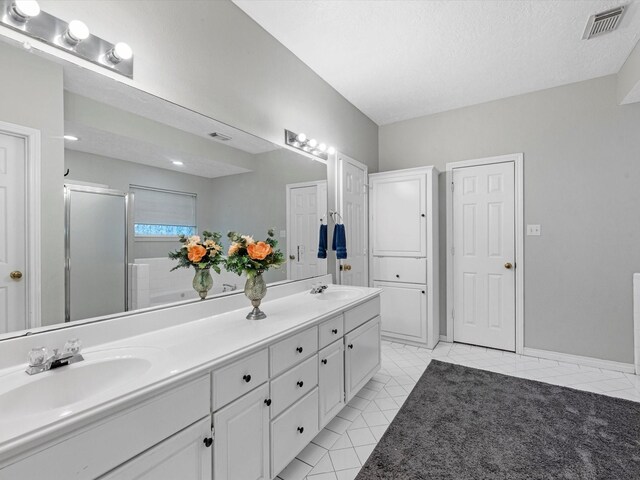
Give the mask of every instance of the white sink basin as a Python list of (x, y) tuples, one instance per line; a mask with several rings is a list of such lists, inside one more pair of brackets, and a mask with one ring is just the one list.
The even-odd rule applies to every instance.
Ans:
[(153, 364), (152, 358), (158, 349), (152, 348), (124, 348), (83, 354), (86, 360), (73, 364), (30, 376), (24, 371), (15, 372), (2, 378), (0, 382), (2, 386), (0, 393), (0, 413), (9, 418), (23, 417), (61, 410), (59, 416), (65, 416), (73, 411), (70, 406), (101, 394), (122, 384), (140, 377), (152, 368)]
[(314, 297), (319, 300), (328, 301), (342, 301), (354, 299), (361, 295), (361, 293), (359, 290), (343, 288), (331, 288), (320, 294), (315, 294)]

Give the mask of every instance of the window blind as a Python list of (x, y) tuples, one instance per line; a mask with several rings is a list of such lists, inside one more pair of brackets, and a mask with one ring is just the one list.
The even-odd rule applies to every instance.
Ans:
[(177, 192), (145, 187), (130, 185), (130, 192), (134, 194), (134, 223), (137, 225), (146, 225), (190, 227), (195, 231), (196, 223), (196, 202), (197, 198), (196, 194)]

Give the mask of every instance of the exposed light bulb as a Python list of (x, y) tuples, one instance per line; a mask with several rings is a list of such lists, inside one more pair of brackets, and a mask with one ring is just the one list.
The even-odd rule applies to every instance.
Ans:
[(327, 148), (326, 144), (322, 143), (321, 142), (318, 146), (318, 150), (321, 152), (325, 152)]
[(79, 137), (73, 135), (69, 135), (67, 134), (63, 136), (64, 139), (68, 141), (74, 141), (74, 142), (79, 140)]
[(172, 164), (177, 166), (181, 166), (185, 164), (181, 161), (175, 160), (173, 162), (172, 160)]
[(132, 58), (133, 54), (131, 47), (127, 44), (123, 42), (118, 42), (112, 49), (107, 52), (106, 56), (109, 61), (113, 64), (117, 64), (124, 60), (128, 60)]
[(64, 35), (64, 38), (67, 43), (74, 46), (81, 42), (89, 37), (90, 33), (89, 29), (85, 23), (79, 20), (72, 20), (69, 24), (67, 30)]
[(17, 21), (23, 23), (27, 21), (31, 18), (39, 15), (40, 11), (40, 7), (37, 1), (33, 0), (15, 0), (11, 5), (9, 11), (12, 18)]
[(296, 140), (301, 143), (303, 143), (305, 142), (307, 138), (306, 134), (302, 133), (300, 133), (296, 136)]
[(334, 147), (330, 146), (329, 146), (327, 150), (327, 152), (329, 155), (333, 155), (336, 151)]
[(308, 141), (308, 145), (312, 148), (315, 148), (318, 144), (317, 140), (313, 139), (311, 139)]

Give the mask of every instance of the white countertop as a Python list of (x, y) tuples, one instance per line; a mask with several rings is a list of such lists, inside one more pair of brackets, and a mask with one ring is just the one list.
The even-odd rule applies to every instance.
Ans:
[[(179, 383), (192, 379), (236, 358), (248, 354), (273, 342), (316, 324), (340, 312), (380, 295), (381, 289), (361, 287), (342, 287), (330, 285), (328, 291), (340, 288), (353, 289), (358, 295), (348, 300), (321, 300), (307, 291), (265, 302), (260, 307), (268, 316), (265, 320), (251, 321), (244, 319), (251, 306), (203, 318), (179, 325), (92, 347), (82, 351), (86, 362), (97, 361), (116, 352), (122, 356), (143, 356), (151, 362), (151, 367), (142, 373), (97, 394), (89, 396), (78, 402), (48, 409), (42, 413), (12, 415), (0, 410), (0, 467), (5, 460), (28, 447), (49, 440), (158, 393)], [(82, 368), (83, 361), (73, 365), (31, 376), (23, 372), (26, 365), (0, 370), (0, 396), (32, 381), (64, 374), (65, 369)]]

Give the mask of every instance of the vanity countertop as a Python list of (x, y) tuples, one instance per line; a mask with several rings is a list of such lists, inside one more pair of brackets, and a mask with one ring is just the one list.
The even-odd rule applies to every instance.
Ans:
[[(257, 350), (279, 339), (320, 323), (330, 317), (380, 295), (381, 290), (376, 288), (331, 286), (326, 293), (347, 290), (353, 292), (350, 298), (319, 299), (321, 294), (313, 295), (307, 291), (264, 302), (260, 307), (269, 315), (265, 320), (251, 321), (244, 319), (251, 306), (203, 318), (179, 325), (96, 346), (82, 351), (86, 361), (29, 377), (24, 371), (26, 365), (0, 370), (0, 408), (0, 418), (0, 464), (26, 447), (66, 433), (181, 383), (202, 375), (223, 364)], [(70, 384), (73, 389), (81, 389), (86, 378), (90, 384), (125, 375), (127, 380), (117, 379), (111, 387), (105, 389), (103, 384), (97, 393), (84, 396), (82, 392), (74, 391), (79, 400), (74, 403), (42, 397), (42, 393), (33, 387), (35, 381), (45, 381), (52, 385), (58, 375), (73, 374), (91, 363), (105, 365), (108, 360), (117, 366), (115, 372), (105, 367), (95, 368), (97, 378), (79, 376), (79, 381)], [(61, 398), (70, 393), (60, 391)], [(20, 413), (12, 413), (11, 408), (17, 409)]]

